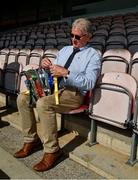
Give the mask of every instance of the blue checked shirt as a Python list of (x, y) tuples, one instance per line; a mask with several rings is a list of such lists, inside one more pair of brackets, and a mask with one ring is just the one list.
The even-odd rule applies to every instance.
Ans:
[[(84, 95), (85, 95), (87, 91), (94, 88), (98, 76), (99, 76), (101, 65), (101, 57), (97, 52), (97, 51), (87, 45), (86, 47), (80, 48), (80, 51), (74, 56), (73, 60), (68, 69), (70, 72), (67, 79), (63, 78), (65, 79), (61, 82), (63, 83), (62, 85), (66, 87), (74, 87), (80, 90), (81, 94)], [(54, 62), (54, 64), (56, 64), (64, 67), (64, 66), (66, 62), (73, 50), (73, 46), (66, 46), (60, 50), (56, 59)]]

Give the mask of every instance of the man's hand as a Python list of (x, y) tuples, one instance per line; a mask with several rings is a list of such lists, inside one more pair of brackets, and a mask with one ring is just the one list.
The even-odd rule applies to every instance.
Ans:
[(68, 73), (68, 70), (61, 66), (57, 65), (51, 65), (50, 67), (50, 71), (52, 75), (52, 76), (61, 77), (66, 77)]
[(52, 64), (50, 60), (46, 57), (42, 60), (41, 65), (41, 67), (44, 68), (49, 69)]

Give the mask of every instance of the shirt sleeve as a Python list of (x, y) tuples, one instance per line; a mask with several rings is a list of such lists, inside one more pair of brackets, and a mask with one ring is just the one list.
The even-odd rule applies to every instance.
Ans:
[(66, 83), (66, 85), (77, 87), (79, 89), (86, 91), (94, 88), (97, 78), (98, 77), (100, 73), (101, 63), (101, 58), (99, 54), (98, 53), (94, 53), (90, 58), (90, 60), (89, 60), (85, 71), (80, 73), (76, 73), (76, 72), (70, 70), (70, 74), (69, 74), (67, 79), (65, 83)]

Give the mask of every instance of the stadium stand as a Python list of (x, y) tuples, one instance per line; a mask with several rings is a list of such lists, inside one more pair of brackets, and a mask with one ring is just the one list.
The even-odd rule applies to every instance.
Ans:
[[(62, 121), (61, 128), (64, 128), (65, 115), (68, 114), (86, 113), (90, 117), (91, 123), (91, 130), (89, 144), (92, 145), (97, 143), (96, 135), (97, 123), (98, 121), (106, 124), (110, 124), (114, 130), (114, 126), (121, 129), (132, 132), (132, 140), (130, 156), (127, 164), (135, 164), (137, 157), (137, 139), (138, 135), (137, 102), (138, 70), (137, 72), (138, 52), (138, 13), (119, 14), (104, 16), (100, 16), (89, 18), (93, 24), (92, 26), (93, 36), (90, 45), (98, 51), (102, 56), (102, 66), (101, 75), (97, 84), (94, 92), (88, 92), (82, 105), (77, 109), (62, 114)], [(5, 69), (7, 64), (14, 62), (22, 63), (24, 70), (31, 66), (38, 67), (43, 57), (49, 57), (52, 62), (54, 60), (58, 52), (63, 46), (71, 44), (70, 37), (70, 26), (68, 22), (52, 22), (48, 23), (31, 25), (3, 32), (0, 35), (0, 87), (4, 90), (3, 80), (4, 78), (3, 70)], [(25, 86), (21, 84), (20, 87), (20, 92), (23, 92)], [(8, 107), (8, 99), (6, 96), (6, 104)], [(19, 92), (15, 94), (18, 95)]]
[[(93, 18), (89, 18), (93, 24), (92, 27), (93, 33), (93, 37), (90, 43), (94, 48), (99, 49), (103, 53), (107, 50), (113, 48), (123, 48), (129, 50), (132, 55), (137, 51), (138, 42), (137, 38), (138, 32), (138, 28), (137, 13), (127, 13), (127, 14), (108, 16), (99, 17)], [(4, 32), (0, 37), (0, 49), (8, 48), (11, 49), (16, 48), (20, 49), (24, 48), (28, 48), (32, 50), (35, 48), (40, 48), (44, 50), (48, 49), (49, 48), (56, 48), (60, 49), (63, 45), (67, 45), (70, 44), (69, 35), (70, 29), (70, 25), (66, 22), (61, 23), (55, 23), (47, 24), (39, 25), (39, 24), (18, 29), (12, 30), (12, 32)]]

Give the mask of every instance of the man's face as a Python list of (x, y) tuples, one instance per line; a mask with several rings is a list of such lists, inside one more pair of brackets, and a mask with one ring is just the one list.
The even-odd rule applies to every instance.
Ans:
[(82, 32), (75, 28), (72, 28), (71, 33), (71, 37), (72, 45), (77, 48), (80, 48), (85, 46), (90, 40), (90, 36), (87, 34), (82, 34)]

